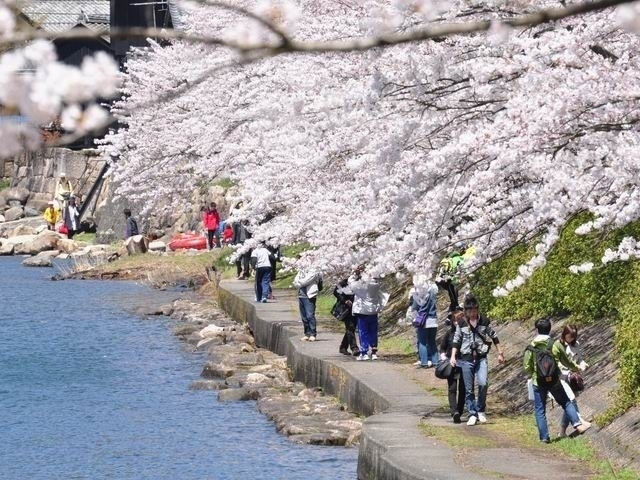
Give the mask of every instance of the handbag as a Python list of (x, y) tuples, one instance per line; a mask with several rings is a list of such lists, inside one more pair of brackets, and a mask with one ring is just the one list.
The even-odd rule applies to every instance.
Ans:
[(447, 379), (451, 377), (454, 373), (454, 369), (451, 364), (449, 358), (445, 359), (441, 359), (436, 366), (435, 371), (435, 376), (440, 379)]
[(426, 313), (418, 313), (412, 322), (412, 325), (417, 328), (424, 328), (426, 321), (427, 317)]
[(69, 231), (66, 225), (64, 224), (62, 224), (58, 229), (59, 234), (68, 235)]
[(573, 392), (580, 392), (584, 390), (584, 381), (580, 373), (576, 372), (570, 372), (567, 379), (570, 387)]
[(338, 301), (334, 305), (331, 310), (331, 315), (335, 318), (340, 321), (344, 321), (350, 315), (351, 309), (345, 304)]

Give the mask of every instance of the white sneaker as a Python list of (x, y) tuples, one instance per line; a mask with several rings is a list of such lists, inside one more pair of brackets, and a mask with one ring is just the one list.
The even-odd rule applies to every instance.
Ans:
[(368, 355), (364, 354), (360, 354), (356, 359), (358, 361), (364, 361), (369, 360), (369, 359)]
[(308, 339), (308, 341), (313, 342), (317, 341), (316, 340), (316, 337), (314, 336), (310, 336)]
[(470, 416), (467, 422), (467, 423), (468, 426), (472, 426), (476, 425), (477, 421), (477, 417), (475, 416)]
[(478, 412), (478, 419), (479, 423), (483, 423), (483, 424), (487, 422), (487, 419), (484, 413), (482, 412)]
[(420, 360), (417, 361), (412, 364), (415, 366), (421, 366), (422, 364)]
[(433, 363), (430, 361), (428, 361), (427, 364), (427, 366), (425, 367), (429, 368), (433, 367)]
[(309, 341), (310, 337), (306, 336), (305, 336), (301, 338), (301, 341)]
[(581, 434), (585, 433), (591, 426), (591, 423), (584, 420), (583, 420), (581, 425), (580, 425), (576, 427), (575, 428), (578, 433)]
[(378, 358), (377, 354), (373, 353), (372, 353), (370, 357), (371, 360), (378, 360)]

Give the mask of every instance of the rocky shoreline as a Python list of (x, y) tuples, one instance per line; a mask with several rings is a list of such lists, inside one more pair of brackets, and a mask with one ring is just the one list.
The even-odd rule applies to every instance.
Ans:
[(321, 388), (307, 388), (303, 383), (292, 381), (286, 358), (256, 346), (255, 341), (247, 326), (236, 323), (212, 302), (205, 299), (192, 300), (180, 298), (171, 304), (156, 308), (140, 308), (137, 313), (144, 316), (165, 315), (176, 321), (172, 331), (192, 351), (206, 352), (206, 362), (201, 373), (202, 379), (192, 382), (191, 389), (218, 391), (218, 401), (224, 402), (243, 401), (256, 401), (257, 409), (273, 422), (277, 430), (293, 442), (303, 444), (342, 446), (353, 446), (359, 442), (362, 429), (362, 421), (356, 414), (352, 413), (333, 396), (325, 395)]

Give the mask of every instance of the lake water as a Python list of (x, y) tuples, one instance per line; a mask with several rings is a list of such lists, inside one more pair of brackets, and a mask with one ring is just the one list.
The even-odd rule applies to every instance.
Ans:
[(0, 258), (0, 479), (275, 479), (356, 479), (357, 449), (295, 445), (276, 432), (274, 426), (256, 410), (253, 402), (220, 404), (214, 392), (189, 390), (190, 382), (198, 377), (204, 362), (203, 355), (186, 352), (172, 333), (169, 319), (142, 319), (128, 312), (143, 301), (161, 301), (166, 294), (127, 282), (70, 281), (54, 282), (49, 280), (53, 270), (21, 267), (19, 258)]

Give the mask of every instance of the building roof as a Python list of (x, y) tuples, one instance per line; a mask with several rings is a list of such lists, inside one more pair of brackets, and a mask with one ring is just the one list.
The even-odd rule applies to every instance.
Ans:
[(110, 20), (110, 0), (18, 0), (18, 7), (21, 11), (36, 27), (49, 32), (61, 32), (69, 30), (80, 24), (88, 28), (108, 35)]

